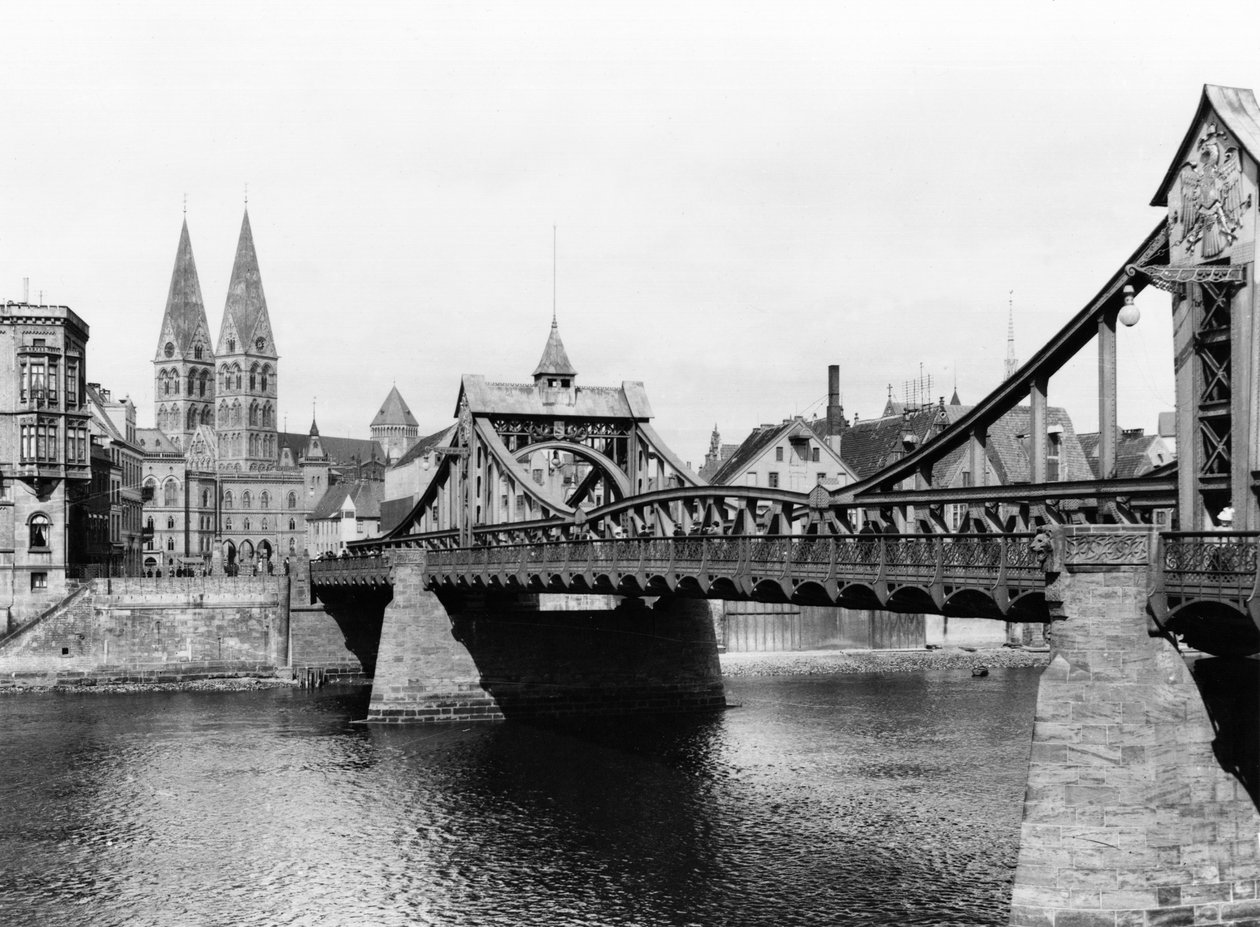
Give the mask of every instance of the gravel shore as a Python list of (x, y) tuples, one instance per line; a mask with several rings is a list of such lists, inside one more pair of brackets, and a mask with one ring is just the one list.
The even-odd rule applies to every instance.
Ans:
[(1049, 662), (1049, 652), (1004, 648), (970, 650), (951, 648), (916, 651), (826, 651), (722, 653), (720, 657), (723, 674), (727, 677), (752, 676), (808, 675), (872, 672), (912, 672), (933, 669), (964, 669), (969, 671), (980, 668), (1043, 666)]

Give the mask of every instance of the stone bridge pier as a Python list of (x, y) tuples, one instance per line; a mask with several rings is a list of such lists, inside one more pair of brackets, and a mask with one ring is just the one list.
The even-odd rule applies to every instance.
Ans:
[(725, 706), (714, 628), (705, 600), (663, 596), (651, 607), (636, 599), (623, 599), (617, 607), (556, 611), (540, 610), (537, 595), (484, 591), (431, 592), (425, 588), (425, 552), (401, 549), (392, 553), (393, 597), (384, 614), (368, 718), (369, 722), (445, 722), (510, 718), (554, 718), (719, 709)]
[(1053, 660), (1040, 679), (1017, 871), (1012, 896), (1011, 924), (1020, 927), (1144, 927), (1210, 924), (1260, 924), (1257, 880), (1260, 876), (1260, 818), (1255, 800), (1257, 695), (1254, 660), (1179, 652), (1172, 642), (1149, 631), (1146, 604), (1155, 534), (1120, 526), (1070, 526), (1058, 537), (1046, 594), (1054, 619), (1048, 634)]

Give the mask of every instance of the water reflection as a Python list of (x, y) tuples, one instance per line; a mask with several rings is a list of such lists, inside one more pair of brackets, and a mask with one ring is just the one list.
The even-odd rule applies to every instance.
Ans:
[(548, 729), (512, 724), (437, 730), (355, 725), (366, 712), (366, 693), (269, 691), (253, 693), (119, 696), (39, 696), (0, 699), (0, 778), (7, 786), (0, 817), (0, 923), (65, 925), (482, 924), (494, 925), (817, 924), (1003, 924), (1007, 916), (1037, 672), (1010, 669), (979, 680), (947, 673), (730, 680), (730, 698), (744, 706), (721, 715)]

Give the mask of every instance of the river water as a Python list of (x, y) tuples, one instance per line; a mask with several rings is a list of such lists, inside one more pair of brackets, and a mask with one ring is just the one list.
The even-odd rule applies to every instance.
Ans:
[(998, 669), (982, 679), (961, 671), (729, 679), (728, 698), (741, 706), (716, 716), (625, 722), (563, 732), (510, 723), (439, 730), (354, 724), (367, 713), (365, 690), (20, 695), (0, 699), (0, 925), (264, 927), (275, 925), (591, 925), (997, 925), (1006, 924), (1039, 669)]

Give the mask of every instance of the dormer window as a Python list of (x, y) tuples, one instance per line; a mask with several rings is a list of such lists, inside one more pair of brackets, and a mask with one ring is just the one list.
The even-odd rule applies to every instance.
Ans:
[(234, 338), (229, 337), (227, 344), (228, 352), (230, 353), (235, 352), (236, 348), (236, 343)]

